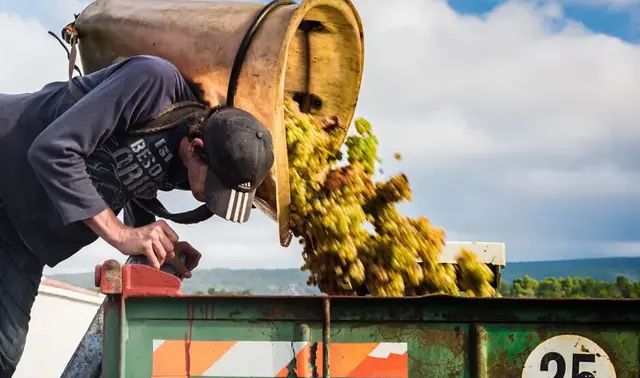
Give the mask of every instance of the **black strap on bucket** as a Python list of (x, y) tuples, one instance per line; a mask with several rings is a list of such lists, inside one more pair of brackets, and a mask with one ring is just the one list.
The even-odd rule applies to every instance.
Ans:
[(260, 10), (249, 28), (245, 34), (242, 40), (235, 57), (230, 76), (227, 94), (227, 98), (226, 102), (228, 106), (233, 106), (237, 89), (237, 83), (247, 52), (256, 33), (267, 16), (278, 7), (286, 5), (293, 5), (297, 3), (292, 0), (273, 0)]

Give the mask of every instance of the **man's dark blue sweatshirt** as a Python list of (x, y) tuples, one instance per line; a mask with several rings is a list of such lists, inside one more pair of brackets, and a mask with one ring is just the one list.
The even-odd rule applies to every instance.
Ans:
[(175, 67), (168, 61), (156, 57), (136, 56), (83, 77), (74, 77), (74, 83), (87, 94), (76, 102), (69, 93), (67, 82), (50, 83), (38, 92), (16, 95), (0, 94), (0, 199), (17, 232), (30, 250), (45, 264), (54, 266), (98, 238), (82, 221), (98, 214), (109, 207), (118, 213), (131, 198), (153, 198), (158, 190), (169, 190), (176, 184), (173, 170), (182, 170), (178, 176), (185, 178), (176, 150), (185, 128), (143, 137), (131, 137), (126, 131), (131, 125), (149, 120), (172, 103), (195, 99), (187, 84)]

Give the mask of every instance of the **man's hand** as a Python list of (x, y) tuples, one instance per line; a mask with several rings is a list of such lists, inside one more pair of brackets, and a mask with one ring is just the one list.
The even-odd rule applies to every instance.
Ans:
[(129, 227), (123, 224), (110, 209), (106, 209), (92, 218), (84, 221), (94, 232), (125, 255), (145, 255), (153, 267), (159, 269), (166, 259), (175, 259), (175, 245), (179, 240), (178, 236), (168, 224), (162, 220), (153, 223), (143, 227), (135, 228)]
[[(180, 277), (191, 278), (191, 271), (196, 268), (201, 257), (201, 253), (188, 243), (189, 242), (177, 242), (174, 246), (174, 250), (175, 256), (172, 258), (167, 257), (166, 262), (167, 263), (174, 267), (174, 268)], [(181, 257), (185, 256), (184, 262), (183, 264)]]
[(146, 226), (135, 228), (125, 227), (122, 231), (121, 235), (112, 245), (125, 255), (145, 255), (152, 266), (158, 269), (167, 260), (175, 258), (174, 245), (178, 242), (179, 238), (173, 229), (163, 220), (159, 220)]

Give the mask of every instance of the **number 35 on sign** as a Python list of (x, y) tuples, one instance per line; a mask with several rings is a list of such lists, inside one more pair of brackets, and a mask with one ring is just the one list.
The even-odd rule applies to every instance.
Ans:
[(522, 374), (522, 378), (616, 378), (615, 370), (607, 354), (599, 345), (587, 338), (577, 335), (559, 335), (546, 340), (535, 348), (527, 358)]

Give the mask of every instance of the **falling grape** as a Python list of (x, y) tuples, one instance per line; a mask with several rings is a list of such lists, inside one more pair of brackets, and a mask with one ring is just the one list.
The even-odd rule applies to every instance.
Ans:
[(460, 274), (459, 286), (471, 296), (496, 296), (496, 291), (491, 284), (494, 277), (493, 272), (484, 264), (479, 263), (477, 256), (468, 250), (463, 249), (457, 259), (457, 264)]
[[(285, 98), (285, 123), (290, 172), (289, 176), (291, 192), (290, 228), (303, 245), (304, 270), (310, 273), (308, 284), (317, 285), (324, 293), (350, 295), (368, 294), (379, 296), (421, 295), (431, 293), (444, 293), (454, 295), (485, 296), (495, 295), (492, 285), (493, 275), (487, 266), (478, 261), (475, 255), (465, 250), (458, 259), (458, 265), (441, 264), (438, 259), (445, 242), (444, 230), (432, 226), (426, 217), (412, 218), (403, 216), (396, 207), (399, 202), (411, 200), (411, 189), (406, 175), (397, 175), (384, 182), (375, 182), (373, 177), (378, 159), (378, 141), (369, 122), (363, 119), (355, 120), (355, 133), (344, 140), (344, 132), (336, 116), (319, 120), (300, 111), (295, 101)], [(400, 154), (394, 154), (395, 159), (401, 159)]]

